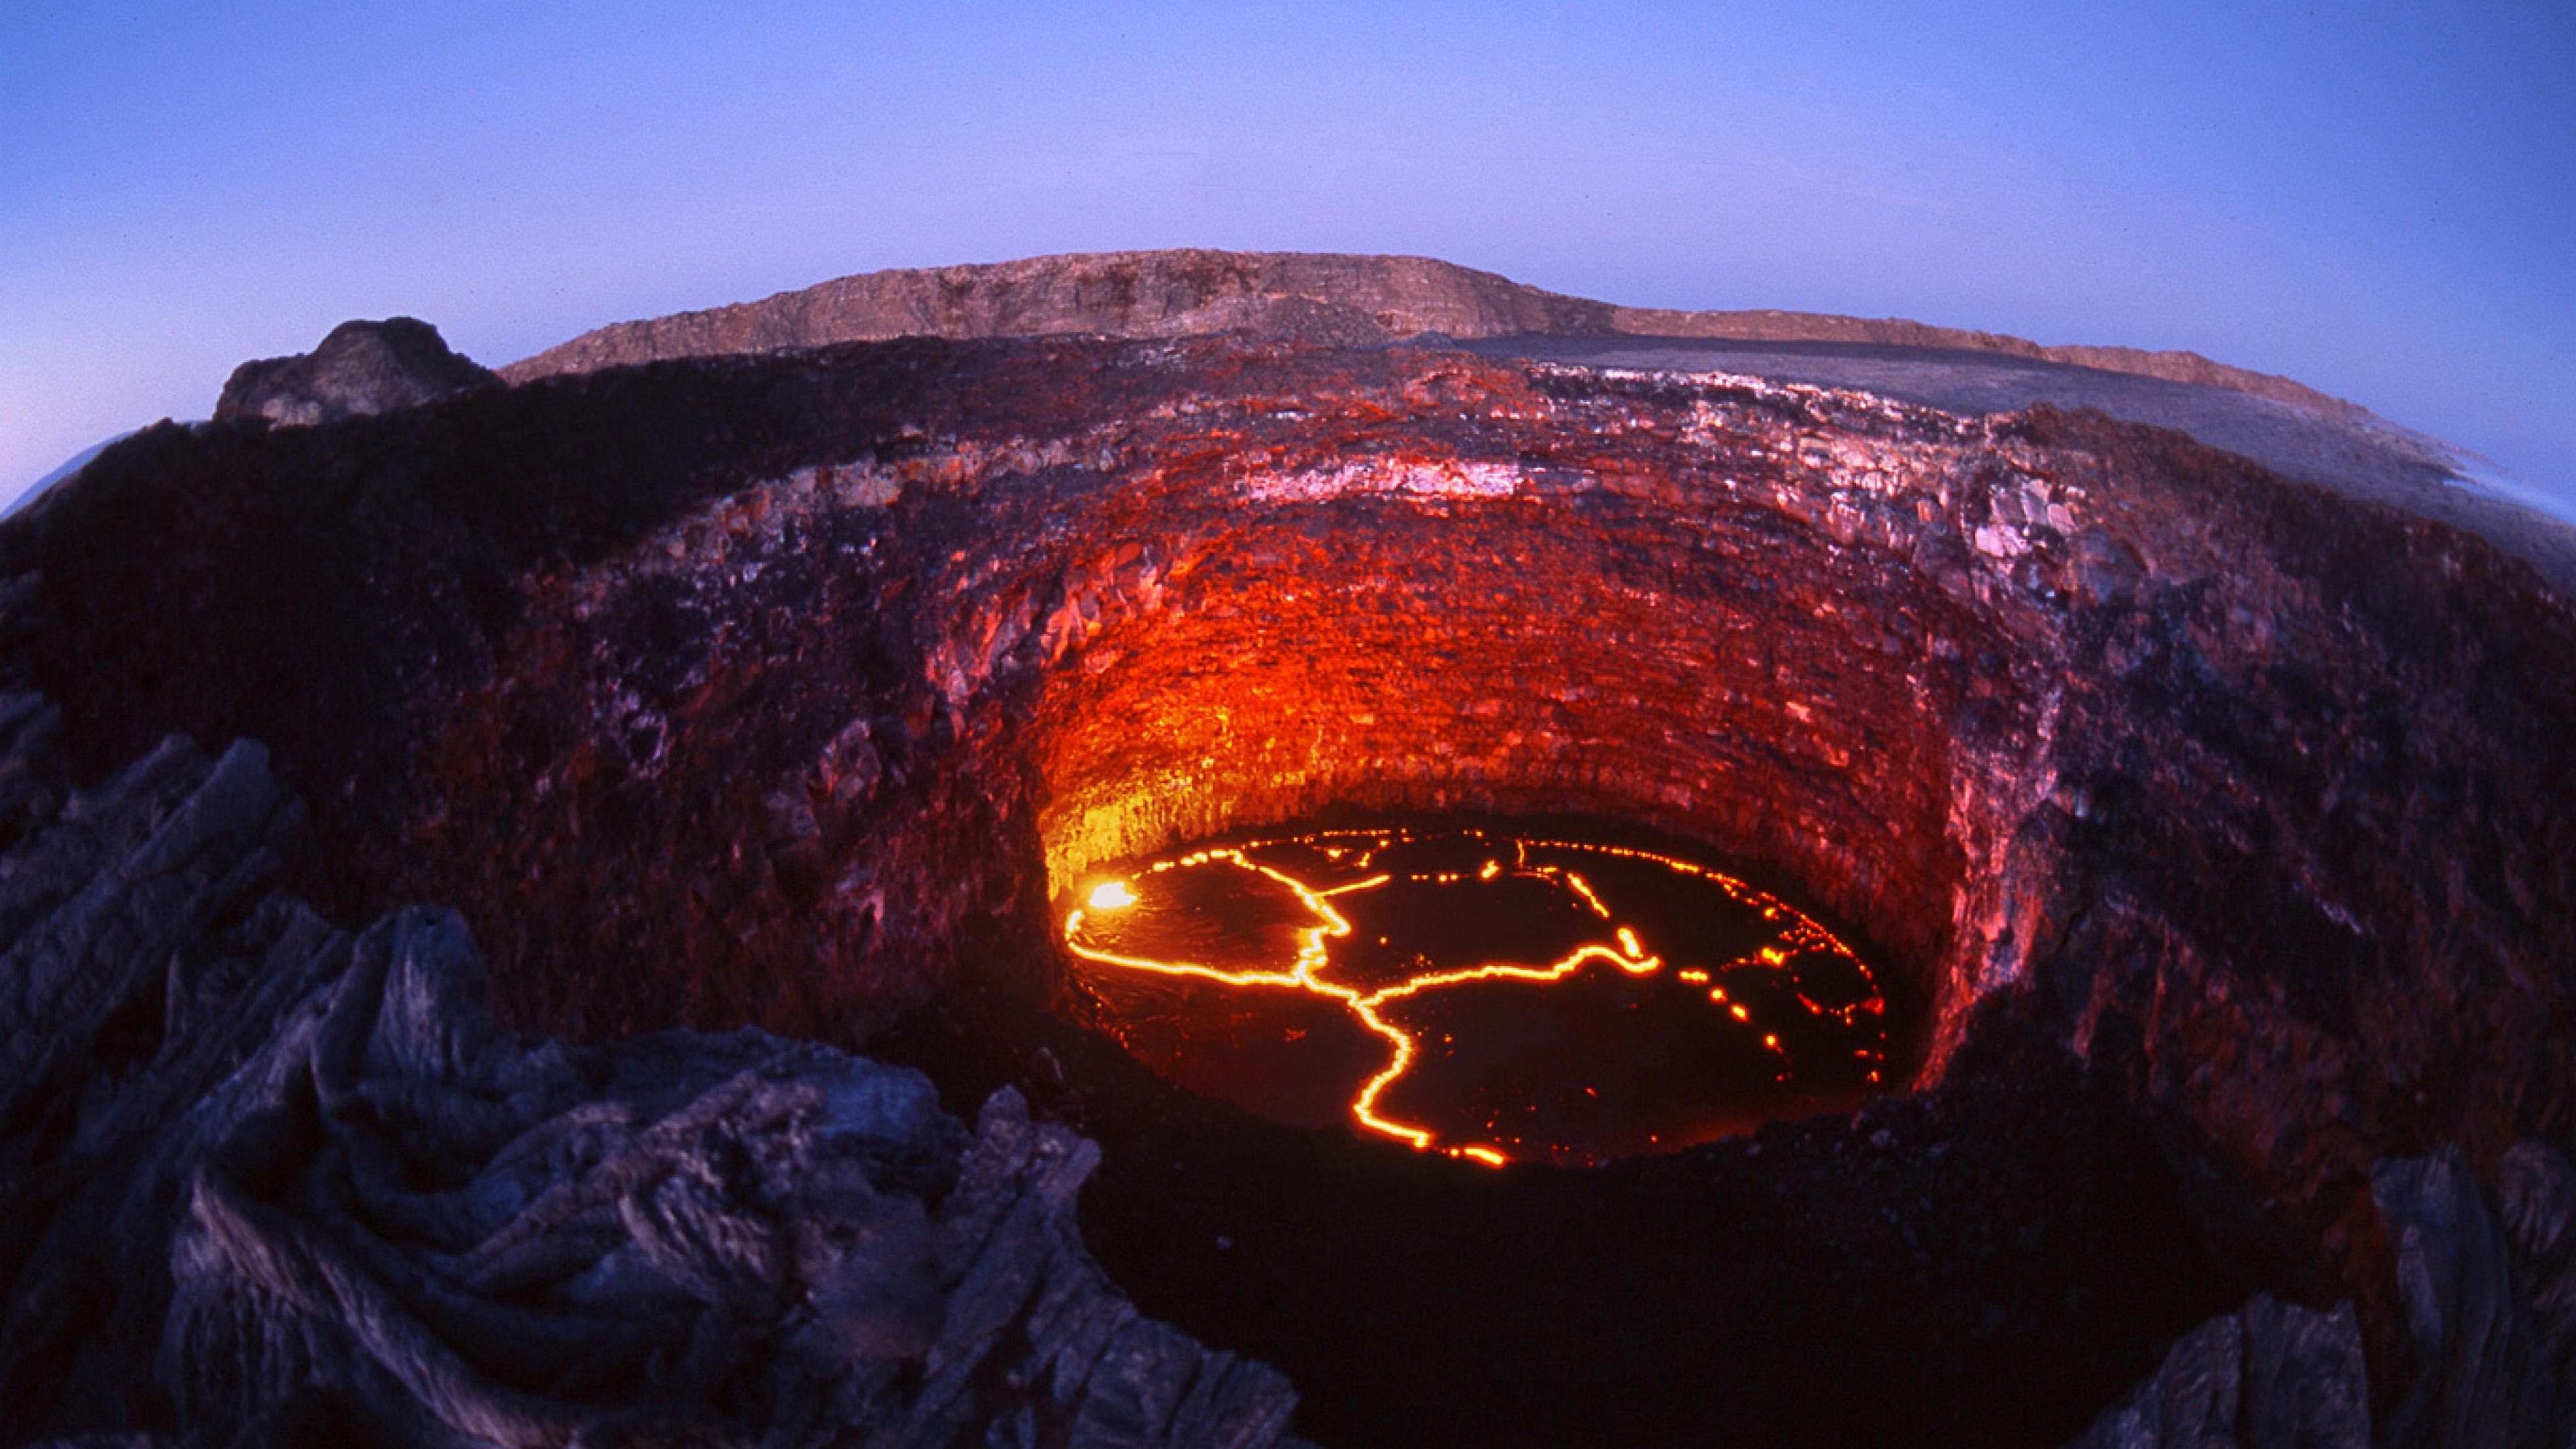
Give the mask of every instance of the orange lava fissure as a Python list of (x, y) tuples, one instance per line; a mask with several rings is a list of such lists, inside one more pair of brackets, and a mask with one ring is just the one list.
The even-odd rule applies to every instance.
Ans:
[[(1420, 1149), (1497, 1167), (1530, 1154), (1527, 1143), (1505, 1140), (1496, 1116), (1485, 1141), (1399, 1118), (1384, 1103), (1423, 1058), (1426, 1032), (1396, 1019), (1397, 1007), (1481, 982), (1557, 986), (1593, 972), (1672, 980), (1774, 1060), (1776, 1082), (1789, 1084), (1797, 1067), (1781, 1031), (1800, 1029), (1803, 1048), (1874, 1088), (1885, 1066), (1884, 997), (1867, 965), (1835, 934), (1795, 907), (1707, 864), (1627, 845), (1527, 837), (1479, 829), (1427, 833), (1393, 830), (1315, 832), (1191, 850), (1091, 884), (1064, 920), (1063, 943), (1100, 980), (1182, 978), (1249, 992), (1296, 992), (1334, 1004), (1385, 1045), (1385, 1062), (1351, 1094), (1348, 1113), (1361, 1129)], [(1440, 892), (1488, 891), (1515, 884), (1560, 896), (1572, 944), (1549, 959), (1522, 961), (1480, 954), (1465, 964), (1442, 964), (1426, 951), (1362, 980), (1334, 952), (1353, 940), (1359, 907), (1410, 890), (1412, 900), (1441, 900)], [(1720, 893), (1748, 925), (1727, 956), (1668, 968), (1667, 958), (1707, 957), (1712, 940), (1621, 912), (1578, 864), (1594, 872), (1654, 870)], [(1246, 891), (1277, 897), (1273, 918), (1292, 900), (1306, 918), (1293, 926), (1244, 920)], [(1759, 995), (1769, 1013), (1804, 1014), (1803, 1023), (1759, 1021), (1748, 995)], [(1212, 890), (1235, 902), (1232, 917), (1205, 904)], [(1820, 1001), (1808, 986), (1820, 978), (1840, 984)], [(1546, 1142), (1545, 1155), (1564, 1161), (1568, 1145)], [(1463, 895), (1451, 903), (1473, 914), (1479, 902)]]

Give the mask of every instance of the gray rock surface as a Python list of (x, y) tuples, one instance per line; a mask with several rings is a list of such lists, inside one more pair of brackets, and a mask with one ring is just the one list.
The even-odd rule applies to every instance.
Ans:
[(760, 1033), (664, 1034), (583, 1052), (498, 1031), (483, 1006), (480, 953), (452, 912), (406, 908), (352, 937), (269, 885), (300, 841), (301, 814), (248, 743), (211, 761), (179, 738), (92, 791), (67, 786), (51, 707), (24, 693), (0, 696), (0, 1246), (0, 1442), (243, 1444), (362, 1441), (422, 1445), (599, 1443), (1265, 1445), (1281, 1442), (1295, 1399), (1283, 1377), (1140, 1316), (1082, 1250), (1073, 1205), (1097, 1149), (1000, 1092), (970, 1130), (945, 1115), (920, 1074)]
[(353, 320), (336, 327), (312, 353), (242, 363), (226, 382), (213, 415), (217, 421), (257, 417), (278, 425), (302, 426), (399, 410), (497, 382), (495, 375), (448, 348), (434, 326), (410, 317), (397, 317), (380, 321)]
[(2370, 1443), (2369, 1397), (2359, 1328), (2349, 1305), (2327, 1312), (2305, 1309), (2260, 1294), (2237, 1312), (2212, 1319), (2177, 1342), (2157, 1372), (2101, 1417), (2074, 1445), (2080, 1449), (2223, 1449), (2362, 1449)]
[(2576, 1384), (2564, 1370), (2576, 1342), (2567, 1333), (2565, 1306), (2576, 1284), (2568, 1274), (2566, 1224), (2576, 1207), (2576, 1173), (2553, 1147), (2526, 1141), (2505, 1155), (2493, 1194), (2481, 1186), (2458, 1150), (2383, 1164), (2373, 1174), (2373, 1190), (2392, 1242), (2413, 1360), (2414, 1380), (2383, 1426), (2383, 1442), (2395, 1449), (2443, 1445), (2557, 1445), (2576, 1432)]
[(2527, 1140), (2502, 1155), (2491, 1187), (2481, 1184), (2459, 1150), (2383, 1163), (2373, 1174), (2374, 1194), (2393, 1247), (2412, 1360), (2404, 1386), (2372, 1436), (2362, 1342), (2350, 1304), (2325, 1313), (2257, 1297), (2236, 1313), (2213, 1319), (2178, 1340), (2159, 1369), (2073, 1443), (2079, 1449), (2210, 1449), (2380, 1445), (2384, 1449), (2539, 1449), (2576, 1442), (2576, 1231), (2576, 1166), (2549, 1144)]

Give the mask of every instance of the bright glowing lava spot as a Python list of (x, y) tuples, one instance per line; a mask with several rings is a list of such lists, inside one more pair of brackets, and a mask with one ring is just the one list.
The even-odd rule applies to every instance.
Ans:
[(1889, 1053), (1885, 999), (1871, 970), (1835, 935), (1796, 907), (1701, 862), (1629, 846), (1474, 829), (1317, 832), (1200, 848), (1152, 861), (1093, 889), (1063, 925), (1075, 979), (1095, 1021), (1142, 1061), (1181, 1085), (1297, 1126), (1350, 1122), (1366, 1132), (1491, 1166), (1528, 1158), (1575, 1166), (1680, 1148), (1785, 1116), (1849, 1108), (1879, 1089)]

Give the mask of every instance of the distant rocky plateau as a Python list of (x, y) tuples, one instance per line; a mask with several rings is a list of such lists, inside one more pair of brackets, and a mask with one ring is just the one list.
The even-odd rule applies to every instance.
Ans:
[[(1560, 296), (1428, 259), (1180, 251), (870, 274), (720, 310), (611, 326), (491, 373), (412, 319), (345, 324), (307, 356), (243, 364), (209, 423), (144, 429), (0, 526), (0, 1444), (1212, 1445), (1609, 1444), (2565, 1445), (2576, 1420), (2576, 529), (2471, 483), (2448, 448), (2297, 384), (2197, 358), (1785, 312), (1654, 312)], [(1343, 816), (1600, 820), (1685, 841), (1794, 889), (1866, 947), (1922, 1028), (1869, 1106), (1593, 1170), (1474, 1167), (1357, 1134), (1276, 1126), (1158, 1079), (1067, 1010), (1062, 907), (1104, 865), (1224, 832)]]

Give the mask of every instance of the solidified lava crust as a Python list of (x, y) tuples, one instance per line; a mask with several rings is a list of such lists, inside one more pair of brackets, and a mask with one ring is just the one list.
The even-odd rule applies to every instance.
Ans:
[[(262, 739), (315, 816), (303, 889), (349, 920), (408, 899), (456, 904), (486, 948), (506, 1016), (592, 1038), (684, 1021), (903, 1043), (965, 1086), (1018, 1079), (1104, 1141), (1109, 1165), (1085, 1210), (1101, 1256), (1150, 1310), (1376, 1405), (1402, 1387), (1264, 1339), (1263, 1312), (1328, 1316), (1324, 1304), (1207, 1303), (1224, 1270), (1153, 1250), (1154, 1232), (1234, 1215), (1265, 1160), (1370, 1183), (1353, 1201), (1464, 1210), (1448, 1187), (1355, 1142), (1248, 1128), (1047, 1024), (1053, 901), (1095, 866), (1196, 838), (1344, 812), (1587, 813), (1677, 835), (1776, 875), (1867, 936), (1931, 1022), (1901, 1141), (1951, 1143), (1997, 1175), (1959, 1178), (1922, 1148), (1853, 1167), (1868, 1122), (1814, 1123), (1573, 1185), (1533, 1178), (1497, 1196), (1484, 1247), (1633, 1273), (1530, 1224), (1657, 1221), (1669, 1244), (1710, 1243), (1711, 1222), (1771, 1223), (1779, 1281), (1682, 1278), (1807, 1318), (1784, 1341), (1829, 1351), (1848, 1314), (1939, 1310), (1997, 1344), (1905, 1369), (1963, 1405), (1978, 1374), (2077, 1337), (2067, 1395), (2016, 1433), (2066, 1432), (2246, 1277), (2313, 1299), (2356, 1294), (2382, 1354), (2396, 1333), (2366, 1173), (2380, 1157), (2565, 1134), (2576, 861), (2576, 616), (2534, 572), (2468, 535), (2274, 476), (2175, 434), (2045, 409), (1987, 420), (1750, 378), (1591, 371), (1422, 350), (1066, 341), (862, 344), (790, 356), (663, 363), (469, 394), (405, 414), (272, 432), (249, 422), (148, 430), (0, 532), (0, 568), (35, 582), (15, 667), (61, 703), (76, 764), (96, 773), (170, 731)], [(1867, 1180), (1882, 1226), (1840, 1225), (1870, 1249), (1843, 1288), (1800, 1207)], [(2029, 1269), (1974, 1224), (2036, 1213), (2028, 1255), (2137, 1252), (2167, 1296), (2098, 1264)], [(1272, 1154), (1196, 1189), (1161, 1180), (1170, 1148)], [(1987, 1315), (1936, 1251), (2028, 1290)], [(1638, 1321), (1733, 1341), (1664, 1298)], [(2143, 1249), (2115, 1230), (2124, 1210), (2162, 1195)]]
[(1520, 1159), (1584, 1167), (1742, 1134), (1770, 1120), (1849, 1111), (1878, 1091), (1888, 1069), (1887, 1003), (1866, 963), (1819, 921), (1709, 863), (1593, 831), (1387, 826), (1274, 833), (1137, 863), (1080, 891), (1063, 927), (1069, 994), (1098, 1026), (1165, 1077), (1292, 1125), (1356, 1125), (1363, 1133), (1498, 1168)]

